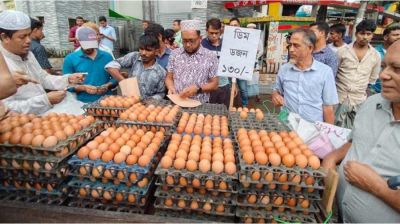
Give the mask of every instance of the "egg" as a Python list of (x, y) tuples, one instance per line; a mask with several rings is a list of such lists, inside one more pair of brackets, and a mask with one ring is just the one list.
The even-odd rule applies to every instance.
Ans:
[(48, 148), (52, 147), (56, 145), (57, 145), (58, 140), (56, 136), (50, 136), (46, 138), (43, 142), (43, 147)]
[(282, 183), (287, 182), (288, 178), (287, 174), (283, 173), (284, 174), (279, 175), (278, 181)]
[(186, 169), (189, 171), (193, 171), (197, 170), (197, 162), (193, 160), (188, 160), (186, 163)]
[(320, 168), (320, 160), (317, 156), (313, 155), (311, 156), (309, 156), (308, 159), (308, 164), (312, 169), (316, 170)]
[(214, 187), (214, 182), (211, 180), (207, 180), (205, 183), (205, 187), (208, 189), (213, 189)]
[(212, 170), (215, 174), (219, 174), (223, 172), (224, 168), (224, 164), (220, 161), (214, 161), (212, 164)]
[(172, 158), (168, 156), (165, 156), (161, 159), (160, 164), (161, 162), (161, 167), (165, 169), (167, 169), (171, 167), (173, 163), (173, 159)]
[(138, 162), (139, 166), (144, 167), (145, 167), (150, 163), (151, 159), (148, 155), (143, 155), (139, 157)]
[(268, 195), (266, 195), (262, 197), (260, 201), (263, 205), (268, 205), (270, 203), (270, 199)]
[(203, 210), (207, 211), (211, 211), (212, 207), (210, 203), (209, 202), (205, 202), (207, 203), (204, 203), (203, 208)]
[(311, 176), (307, 176), (309, 177), (305, 178), (305, 181), (304, 181), (306, 185), (312, 185), (310, 186), (314, 185), (315, 181), (313, 177)]
[(297, 154), (295, 158), (296, 162), (296, 165), (299, 166), (299, 167), (304, 169), (307, 165), (308, 161), (306, 156), (302, 154), (298, 154), (298, 156)]
[(258, 171), (254, 171), (251, 176), (251, 178), (253, 181), (257, 181), (260, 180), (261, 176), (261, 173)]
[(240, 118), (243, 119), (247, 119), (248, 115), (249, 114), (245, 111), (241, 111), (240, 114)]
[(99, 144), (98, 142), (93, 140), (93, 141), (88, 142), (86, 146), (91, 149), (94, 150), (92, 149), (97, 149), (97, 148)]
[(230, 175), (234, 175), (236, 172), (236, 166), (234, 162), (226, 162), (225, 167), (225, 172)]
[(71, 136), (75, 133), (75, 129), (71, 126), (70, 125), (65, 127), (64, 126), (64, 131), (67, 136)]
[(92, 160), (96, 160), (101, 158), (102, 154), (102, 152), (100, 150), (96, 149), (92, 150), (89, 152), (89, 159)]
[(102, 161), (107, 162), (111, 161), (111, 159), (112, 161), (114, 157), (114, 153), (112, 151), (108, 150), (106, 151), (104, 151), (101, 157)]
[(120, 152), (121, 152), (127, 155), (131, 154), (131, 150), (132, 150), (130, 146), (126, 145), (124, 145), (120, 148)]
[(210, 160), (205, 159), (201, 159), (203, 160), (200, 160), (199, 166), (199, 170), (203, 173), (207, 173), (211, 168)]
[(258, 164), (262, 165), (266, 165), (268, 162), (268, 157), (266, 153), (264, 152), (257, 152), (255, 156), (255, 159)]
[(194, 210), (198, 209), (199, 207), (198, 202), (196, 201), (192, 201), (190, 205), (190, 208)]
[(268, 158), (270, 163), (271, 163), (272, 166), (279, 166), (281, 163), (281, 158), (279, 154), (275, 153), (270, 153), (272, 154), (269, 154)]
[(9, 141), (10, 144), (20, 144), (20, 143), (22, 136), (23, 133), (21, 132), (16, 132), (18, 133), (14, 133), (10, 136)]
[(274, 205), (277, 206), (281, 206), (283, 203), (284, 202), (283, 197), (280, 196), (276, 197), (273, 201)]
[(290, 168), (294, 166), (295, 162), (295, 157), (291, 154), (287, 154), (283, 156), (282, 161), (282, 162), (285, 166)]
[(84, 146), (80, 148), (77, 153), (78, 158), (82, 159), (86, 158), (89, 154), (90, 150), (88, 147)]
[(216, 212), (223, 213), (225, 210), (225, 208), (223, 204), (218, 204), (215, 210)]
[(30, 133), (27, 133), (23, 135), (20, 141), (21, 144), (26, 145), (31, 145), (32, 143), (32, 141), (34, 137), (34, 135)]
[(246, 163), (246, 164), (250, 165), (253, 164), (254, 160), (254, 156), (253, 152), (249, 151), (245, 152), (243, 154), (243, 159)]
[(257, 196), (253, 194), (251, 196), (250, 194), (247, 198), (247, 202), (251, 204), (255, 204), (257, 201)]
[(261, 112), (257, 112), (256, 115), (256, 119), (259, 120), (263, 120), (264, 118), (264, 114)]
[(201, 186), (201, 183), (199, 179), (195, 178), (192, 180), (192, 186), (197, 188)]
[(301, 207), (305, 209), (309, 208), (310, 204), (309, 200), (305, 199), (306, 200), (303, 200), (300, 204)]
[(174, 165), (175, 169), (181, 170), (179, 169), (184, 169), (186, 165), (186, 163), (185, 159), (178, 157), (177, 157), (174, 162)]

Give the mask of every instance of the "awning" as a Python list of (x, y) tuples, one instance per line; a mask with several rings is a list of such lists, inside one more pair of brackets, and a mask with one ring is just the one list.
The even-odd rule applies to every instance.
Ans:
[(133, 20), (141, 20), (134, 17), (123, 15), (111, 9), (107, 10), (109, 11), (109, 17), (118, 19)]

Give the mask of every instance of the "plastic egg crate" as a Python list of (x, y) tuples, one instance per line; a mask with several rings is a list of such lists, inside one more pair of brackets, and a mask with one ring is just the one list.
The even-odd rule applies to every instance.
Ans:
[(213, 188), (209, 188), (205, 187), (205, 183), (199, 187), (194, 187), (194, 186), (190, 184), (184, 185), (186, 186), (181, 185), (178, 183), (169, 184), (164, 182), (159, 178), (157, 178), (156, 183), (157, 186), (166, 187), (168, 187), (168, 189), (179, 189), (183, 190), (187, 188), (192, 188), (196, 192), (205, 191), (212, 194), (213, 195), (221, 194), (225, 195), (229, 195), (238, 193), (238, 183), (236, 182), (232, 182), (232, 184), (228, 185), (227, 184), (227, 189), (221, 189), (219, 185), (215, 185), (215, 183), (214, 182)]
[(217, 115), (224, 115), (228, 117), (229, 114), (227, 109), (225, 105), (221, 104), (215, 104), (205, 103), (197, 107), (189, 108), (183, 108), (183, 111), (186, 112), (191, 113), (195, 113), (200, 114), (200, 113), (204, 114)]
[(26, 170), (22, 169), (6, 168), (0, 168), (0, 176), (7, 175), (11, 175), (16, 177), (23, 176), (29, 178), (49, 178), (53, 179), (57, 178), (61, 179), (65, 178), (69, 175), (70, 171), (68, 164), (61, 164), (58, 169), (49, 171), (45, 170)]
[(189, 193), (182, 189), (179, 190), (181, 191), (174, 191), (178, 189), (172, 189), (166, 190), (165, 191), (163, 187), (158, 187), (155, 193), (155, 196), (161, 198), (165, 198), (180, 199), (188, 201), (207, 202), (211, 202), (219, 204), (225, 204), (223, 205), (233, 206), (237, 204), (237, 195), (235, 194), (231, 194), (227, 197), (226, 198), (224, 194), (217, 192), (217, 196), (213, 196), (211, 191), (210, 193), (204, 192), (204, 194), (199, 193), (198, 191), (196, 192)]
[[(171, 127), (175, 127), (177, 124), (180, 118), (182, 113), (182, 109), (179, 110), (179, 111), (173, 119), (172, 122), (167, 122), (163, 120), (164, 121), (159, 122), (155, 121), (151, 122), (146, 120), (145, 121), (131, 120), (124, 120), (120, 118), (117, 119), (119, 120), (115, 121), (120, 124), (135, 125), (147, 125), (154, 126)], [(158, 106), (162, 106), (160, 105), (155, 105)]]
[[(205, 189), (210, 191), (227, 192), (237, 192), (238, 181), (236, 180), (229, 181), (221, 179), (216, 179), (211, 176), (212, 177), (203, 176), (203, 177), (198, 179), (200, 181), (200, 185), (199, 187), (195, 187), (193, 188)], [(187, 177), (179, 175), (181, 174), (179, 173), (175, 173), (171, 175), (159, 175), (159, 176), (158, 180), (160, 185), (166, 185), (172, 187), (193, 187), (193, 180), (198, 178), (188, 175)], [(226, 186), (223, 187), (225, 188), (221, 188), (220, 185), (223, 181), (224, 182)], [(156, 170), (156, 174), (158, 175), (157, 172)]]
[(153, 180), (149, 180), (149, 181), (145, 186), (141, 188), (137, 186), (129, 186), (121, 184), (119, 185), (115, 185), (110, 183), (104, 184), (100, 182), (82, 181), (76, 179), (71, 180), (67, 183), (72, 189), (69, 197), (79, 198), (92, 199), (97, 200), (114, 201), (118, 203), (125, 204), (133, 204), (141, 206), (145, 206), (147, 202), (147, 197), (151, 188), (154, 184)]
[(239, 128), (254, 129), (270, 131), (290, 131), (291, 129), (285, 124), (279, 120), (277, 115), (273, 114), (266, 114), (262, 120), (257, 120), (255, 117), (255, 113), (249, 112), (248, 115), (247, 119), (244, 119), (240, 118), (240, 113), (236, 112), (230, 112), (229, 117), (231, 126), (234, 132), (236, 132)]
[(130, 107), (105, 107), (100, 105), (100, 103), (101, 101), (111, 96), (107, 95), (104, 95), (106, 96), (103, 96), (99, 99), (94, 102), (89, 104), (85, 104), (82, 108), (87, 114), (95, 116), (98, 115), (103, 115), (117, 117), (124, 111)]
[(105, 211), (120, 212), (130, 213), (139, 214), (143, 214), (146, 212), (146, 208), (138, 207), (137, 207), (130, 205), (124, 206), (120, 204), (115, 204), (105, 203), (100, 201), (88, 200), (76, 198), (72, 198), (68, 203), (67, 206), (70, 207), (75, 207), (93, 209), (101, 210)]
[(37, 160), (59, 162), (73, 153), (83, 144), (84, 144), (90, 139), (97, 135), (103, 130), (103, 126), (102, 122), (96, 121), (85, 128), (76, 133), (72, 136), (63, 141), (59, 141), (54, 147), (47, 148), (41, 147), (30, 146), (18, 144), (19, 145), (4, 144), (0, 144), (0, 157), (7, 158), (19, 158), (24, 155), (31, 156)]
[(0, 180), (18, 181), (29, 182), (35, 182), (56, 184), (61, 182), (65, 179), (67, 178), (68, 173), (52, 173), (48, 172), (36, 173), (28, 172), (30, 173), (19, 171), (7, 170), (5, 173), (3, 169), (3, 171), (0, 171)]
[(57, 195), (41, 194), (21, 194), (21, 192), (1, 192), (0, 195), (0, 204), (7, 204), (8, 202), (15, 201), (26, 203), (34, 203), (50, 205), (56, 205), (58, 206), (63, 205), (67, 198), (65, 195), (60, 195), (62, 196)]
[(264, 210), (270, 211), (276, 209), (280, 209), (281, 211), (288, 210), (295, 212), (304, 212), (305, 214), (312, 213), (317, 213), (320, 211), (316, 204), (318, 200), (312, 199), (304, 195), (303, 197), (299, 196), (291, 196), (287, 194), (275, 193), (270, 193), (268, 194), (249, 194), (243, 195), (239, 194), (238, 196), (237, 203), (238, 207), (266, 208)]
[(246, 223), (303, 223), (319, 223), (316, 219), (314, 214), (305, 215), (301, 214), (294, 214), (287, 211), (282, 212), (275, 210), (271, 211), (267, 211), (263, 209), (245, 208), (237, 208), (236, 212), (236, 216), (239, 217), (241, 222)]
[(57, 183), (31, 181), (9, 180), (0, 180), (0, 189), (1, 191), (12, 192), (16, 192), (28, 194), (41, 194), (61, 196), (66, 194), (68, 193), (68, 189), (65, 184), (61, 181)]
[(238, 192), (240, 194), (256, 194), (275, 193), (292, 194), (296, 195), (301, 194), (309, 197), (316, 198), (320, 198), (324, 190), (324, 189), (307, 188), (303, 188), (298, 186), (290, 186), (287, 188), (288, 186), (284, 185), (264, 184), (244, 184), (240, 183), (238, 189), (239, 187)]
[[(188, 201), (182, 199), (162, 198), (157, 198), (154, 205), (155, 208), (175, 210), (176, 211), (183, 211), (187, 210), (191, 212), (201, 212), (205, 214), (209, 214), (221, 216), (228, 216), (233, 217), (235, 216), (235, 212), (236, 206), (232, 206), (221, 204), (206, 202), (200, 202), (188, 200)], [(198, 208), (195, 209), (191, 208), (191, 203), (197, 203)], [(205, 206), (209, 207), (207, 208), (209, 209), (204, 209)], [(219, 208), (222, 210), (217, 211), (218, 209)], [(222, 207), (223, 209), (220, 208)]]
[(157, 208), (154, 215), (159, 216), (165, 217), (180, 218), (188, 219), (205, 222), (228, 223), (234, 223), (235, 219), (234, 217), (224, 216), (219, 216), (215, 215), (205, 214), (204, 213), (199, 211), (185, 210), (184, 212), (180, 211), (174, 211), (169, 209)]
[[(223, 136), (221, 132), (222, 130), (221, 125), (220, 127), (219, 131), (218, 129), (219, 134), (215, 135), (213, 133), (214, 126), (211, 123), (211, 133), (209, 134), (205, 134), (204, 131), (204, 124), (201, 130), (201, 133), (196, 133), (195, 128), (194, 126), (192, 130), (191, 128), (191, 133), (187, 133), (186, 131), (187, 123), (184, 130), (182, 131), (179, 130), (178, 127), (182, 119), (182, 115), (181, 118), (177, 124), (177, 133), (184, 135), (189, 134), (193, 136), (197, 134), (198, 135), (200, 135), (203, 139), (203, 137), (208, 136), (212, 138), (216, 137), (220, 137), (225, 138), (231, 137), (231, 131), (229, 131), (229, 120), (228, 116), (215, 114), (219, 116), (220, 116), (220, 123), (222, 119), (222, 116), (224, 116), (227, 118), (228, 128), (228, 132), (227, 134)], [(191, 114), (197, 114), (195, 113), (189, 113), (189, 117), (193, 115)], [(202, 115), (206, 116), (209, 114), (204, 114)], [(211, 115), (211, 114), (209, 115), (214, 116), (216, 115)], [(197, 116), (199, 115), (198, 113)], [(196, 120), (197, 122), (197, 119)]]
[(29, 170), (38, 172), (42, 171), (49, 172), (55, 172), (60, 169), (66, 164), (62, 163), (65, 161), (54, 162), (48, 161), (39, 161), (35, 159), (37, 158), (32, 158), (32, 156), (23, 156), (20, 158), (1, 158), (0, 161), (0, 168), (10, 169), (21, 170)]

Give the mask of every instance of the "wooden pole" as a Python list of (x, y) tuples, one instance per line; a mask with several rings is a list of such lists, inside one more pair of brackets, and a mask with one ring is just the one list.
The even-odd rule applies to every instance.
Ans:
[(236, 87), (236, 78), (232, 78), (232, 84), (230, 98), (229, 108), (228, 108), (230, 112), (231, 110), (233, 107), (233, 106), (235, 95), (234, 93), (237, 91), (235, 91)]

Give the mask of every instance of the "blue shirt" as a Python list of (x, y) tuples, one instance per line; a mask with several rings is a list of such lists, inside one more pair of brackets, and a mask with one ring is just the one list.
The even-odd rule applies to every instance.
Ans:
[[(369, 84), (369, 87), (372, 88), (375, 93), (380, 93), (381, 91), (381, 80), (378, 78), (375, 83), (376, 84)], [(386, 53), (386, 50), (382, 44), (380, 44), (375, 47), (375, 48), (378, 52), (380, 54), (382, 62), (384, 59), (384, 57)]]
[(338, 97), (335, 82), (335, 80), (330, 67), (314, 59), (312, 66), (309, 69), (302, 71), (291, 63), (284, 64), (279, 70), (274, 90), (277, 90), (284, 98), (284, 106), (291, 112), (297, 113), (304, 119), (311, 122), (319, 121), (323, 121), (323, 105), (334, 105), (338, 103)]
[(156, 59), (157, 63), (163, 67), (164, 69), (165, 71), (168, 64), (169, 57), (171, 53), (171, 49), (167, 48), (166, 47), (164, 54), (161, 56), (157, 56)]
[(103, 34), (114, 39), (115, 40), (114, 41), (109, 40), (110, 39), (105, 38), (105, 37), (101, 39), (100, 43), (103, 45), (107, 46), (112, 52), (114, 49), (114, 42), (115, 41), (117, 40), (116, 35), (115, 29), (112, 27), (108, 25), (105, 27), (100, 26), (99, 30), (101, 34)]
[[(63, 74), (67, 74), (83, 72), (87, 72), (83, 85), (101, 86), (109, 82), (112, 82), (114, 86), (117, 83), (108, 72), (104, 69), (105, 65), (113, 60), (112, 56), (108, 53), (97, 49), (97, 54), (94, 60), (84, 54), (82, 50), (77, 51), (73, 52), (66, 56), (63, 66)], [(103, 95), (97, 94), (91, 94), (84, 92), (78, 92), (77, 95), (77, 99), (81, 101), (86, 103), (95, 101)], [(110, 90), (105, 94), (111, 94)]]
[[(220, 56), (220, 53), (222, 45), (222, 39), (220, 40), (220, 44), (221, 45), (217, 46), (212, 45), (208, 38), (204, 38), (201, 42), (201, 45), (205, 48), (211, 51), (216, 54), (216, 55), (219, 60)], [(219, 87), (221, 87), (225, 86), (229, 84), (229, 80), (228, 77), (220, 76), (219, 77)]]
[(44, 47), (41, 45), (39, 40), (31, 39), (30, 49), (39, 63), (42, 68), (45, 69), (51, 69), (52, 67), (48, 59), (48, 56), (46, 51)]
[(336, 77), (337, 72), (338, 68), (338, 62), (337, 57), (334, 51), (327, 46), (326, 47), (317, 52), (315, 52), (313, 53), (313, 57), (324, 64), (328, 65), (332, 69), (334, 77)]

